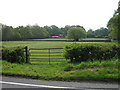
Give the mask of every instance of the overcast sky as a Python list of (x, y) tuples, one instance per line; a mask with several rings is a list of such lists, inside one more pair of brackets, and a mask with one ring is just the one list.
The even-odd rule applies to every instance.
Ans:
[(95, 30), (101, 27), (106, 27), (106, 25), (109, 19), (113, 16), (114, 10), (116, 10), (118, 6), (118, 1), (120, 0), (0, 0), (0, 23), (15, 27), (22, 25), (32, 25), (39, 24), (37, 25), (42, 26), (49, 25), (47, 26), (54, 25), (55, 25), (59, 27), (63, 27), (66, 25), (79, 25), (83, 26), (86, 30), (91, 29)]

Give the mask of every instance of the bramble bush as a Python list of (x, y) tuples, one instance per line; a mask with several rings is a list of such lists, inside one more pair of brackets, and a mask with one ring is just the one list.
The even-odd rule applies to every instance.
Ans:
[(11, 48), (3, 48), (2, 51), (2, 60), (5, 60), (12, 63), (25, 63), (26, 61), (25, 53), (24, 48), (25, 47), (13, 47)]
[(81, 44), (73, 43), (71, 44), (66, 46), (65, 49), (64, 57), (67, 59), (70, 59), (71, 62), (76, 62), (89, 61), (100, 60), (98, 61), (111, 59), (113, 58), (117, 58), (118, 54), (119, 50), (120, 52), (120, 47), (117, 46), (119, 45), (102, 44), (104, 45), (100, 44)]

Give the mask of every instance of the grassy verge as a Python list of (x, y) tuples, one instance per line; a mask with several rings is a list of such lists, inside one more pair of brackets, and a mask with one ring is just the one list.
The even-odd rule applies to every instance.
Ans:
[(116, 59), (111, 59), (113, 60), (103, 61), (100, 63), (99, 61), (89, 62), (84, 62), (77, 64), (73, 64), (65, 62), (56, 63), (46, 64), (42, 63), (38, 65), (28, 64), (21, 64), (11, 63), (4, 61), (0, 61), (2, 64), (2, 71), (0, 71), (3, 75), (19, 76), (23, 77), (27, 77), (35, 79), (49, 80), (64, 81), (81, 81), (85, 80), (90, 81), (88, 80), (99, 81), (106, 81), (113, 82), (113, 81), (117, 82), (119, 78), (120, 80), (119, 74), (120, 76), (120, 71), (118, 71), (118, 65), (120, 64), (118, 60)]

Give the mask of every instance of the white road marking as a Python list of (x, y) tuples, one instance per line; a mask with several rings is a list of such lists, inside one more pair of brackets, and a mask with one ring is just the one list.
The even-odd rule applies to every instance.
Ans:
[(38, 87), (51, 88), (65, 88), (63, 89), (67, 88), (65, 89), (69, 88), (70, 89), (71, 88), (72, 90), (72, 87), (64, 87), (54, 86), (42, 85), (30, 84), (22, 83), (10, 82), (0, 81), (0, 83), (7, 84), (20, 85), (25, 86), (29, 86)]

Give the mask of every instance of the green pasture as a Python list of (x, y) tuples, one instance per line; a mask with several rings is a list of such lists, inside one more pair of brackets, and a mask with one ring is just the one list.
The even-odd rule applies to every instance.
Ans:
[[(3, 41), (2, 44), (3, 46), (8, 47), (24, 46), (28, 46), (29, 49), (34, 48), (63, 48), (67, 45), (71, 43), (72, 42), (62, 42), (58, 41), (60, 42), (56, 41), (51, 41), (53, 42), (49, 41)], [(34, 62), (38, 63), (39, 61), (39, 63), (44, 62), (49, 62), (49, 55), (49, 50), (30, 50), (30, 59), (33, 64), (33, 62), (36, 63)], [(63, 49), (58, 50), (56, 49), (54, 50), (50, 50), (50, 59), (51, 57), (50, 61), (54, 62), (57, 61), (66, 61), (66, 59), (54, 59), (57, 58), (64, 58), (63, 55)], [(52, 52), (62, 52), (60, 53), (51, 53)], [(58, 55), (59, 55), (61, 56), (56, 56)], [(33, 53), (36, 52), (38, 53)], [(53, 56), (54, 54), (55, 56)], [(39, 59), (40, 58), (42, 59)]]
[[(72, 39), (60, 38), (46, 38), (44, 39), (29, 39), (27, 40), (40, 41), (59, 41), (57, 40), (62, 41), (74, 40)], [(107, 40), (107, 38), (83, 38), (85, 39), (81, 39), (84, 40)]]
[(2, 45), (6, 47), (10, 47), (23, 46), (28, 46), (30, 48), (62, 48), (71, 43), (72, 42), (62, 42), (58, 41), (60, 42), (55, 41), (51, 42), (52, 41), (4, 41), (3, 40)]
[[(8, 47), (24, 46), (28, 46), (29, 49), (34, 48), (63, 48), (70, 43), (65, 42), (61, 42), (53, 41), (55, 42), (45, 41), (3, 41), (2, 44), (3, 46)], [(50, 51), (50, 55), (49, 54), (49, 50), (32, 50), (28, 51), (30, 52), (30, 62), (33, 63), (42, 63), (43, 62), (48, 63), (50, 61), (51, 62), (53, 62), (58, 61), (56, 62), (61, 61), (66, 61), (66, 59), (54, 59), (57, 58), (64, 58), (63, 55), (63, 50), (60, 49), (59, 52), (62, 52), (60, 53), (51, 53), (52, 52), (57, 52), (59, 51), (55, 49), (56, 50), (50, 50)], [(50, 57), (51, 58), (53, 59), (50, 59), (49, 60), (49, 55)], [(35, 53), (36, 52), (38, 53)], [(53, 56), (54, 55), (56, 56)], [(60, 56), (57, 56), (58, 55)]]
[[(2, 41), (2, 46), (9, 47), (23, 46), (28, 46), (30, 48), (64, 48), (65, 46), (70, 44), (74, 42), (68, 42), (54, 41)], [(96, 44), (96, 43), (107, 44), (113, 44), (113, 42), (75, 42), (77, 43), (84, 44), (85, 43), (89, 43), (87, 44), (91, 43)]]
[[(29, 49), (34, 48), (64, 48), (65, 46), (70, 44), (74, 42), (55, 41), (3, 41), (2, 44), (4, 47), (9, 47), (24, 46), (28, 46)], [(64, 61), (62, 62), (67, 62), (65, 61), (67, 60), (63, 57), (64, 49), (58, 49), (60, 50), (54, 49), (56, 50), (50, 50), (50, 59), (51, 58), (49, 61), (49, 50), (30, 50), (30, 59), (32, 63), (33, 63), (50, 62), (48, 61), (52, 62), (56, 62), (55, 61), (59, 62)], [(97, 43), (102, 44), (114, 44), (111, 42), (77, 42), (75, 43), (86, 44), (84, 43), (89, 44), (99, 44)], [(60, 53), (51, 53), (52, 52), (62, 52)], [(58, 59), (56, 58), (60, 58), (60, 59)], [(38, 53), (33, 53), (36, 52)], [(62, 58), (63, 58), (65, 59), (61, 59)], [(41, 53), (42, 52), (44, 53)]]
[[(5, 61), (1, 61), (2, 65), (2, 71), (0, 71), (3, 75), (11, 75), (15, 76), (28, 77), (36, 79), (51, 80), (69, 81), (76, 81), (87, 80), (110, 81), (117, 81), (119, 78), (119, 74), (120, 74), (118, 70), (119, 61), (117, 59), (107, 60), (103, 60), (102, 62), (96, 61), (92, 62), (88, 62), (76, 63), (77, 64), (72, 63), (68, 63), (65, 59), (63, 61), (65, 62), (50, 62), (50, 65), (49, 63), (49, 59), (44, 60), (43, 59), (41, 59), (41, 60), (32, 62), (33, 64), (25, 64), (10, 63)], [(30, 48), (28, 49), (35, 48), (64, 48), (65, 46), (70, 44), (74, 42), (55, 41), (3, 41), (2, 44), (3, 46), (8, 47), (24, 46), (28, 46)], [(45, 54), (41, 53), (29, 53), (34, 56), (29, 57), (31, 58), (48, 58), (48, 53)], [(103, 44), (107, 45), (107, 44), (111, 45), (116, 43), (113, 42), (77, 42), (75, 43), (86, 44)], [(50, 57), (53, 58), (60, 58), (63, 57), (63, 53), (58, 53), (58, 55), (62, 54), (61, 55), (61, 57), (59, 56), (52, 56), (53, 55), (57, 55), (56, 53), (52, 53)], [(51, 50), (51, 52), (59, 52), (57, 51), (64, 52), (64, 49), (61, 49), (61, 51), (60, 50)], [(32, 50), (29, 51), (32, 52), (42, 52), (40, 51)], [(42, 51), (43, 52), (49, 52), (47, 49), (46, 51)], [(39, 63), (38, 66), (36, 63)], [(35, 60), (37, 59), (33, 59), (31, 60)], [(57, 59), (54, 60), (57, 61)], [(42, 60), (43, 60), (43, 62), (41, 62)], [(61, 59), (60, 61), (62, 61)], [(34, 66), (34, 62), (35, 64)], [(37, 55), (39, 56), (36, 56)], [(47, 56), (44, 56), (45, 55)]]

